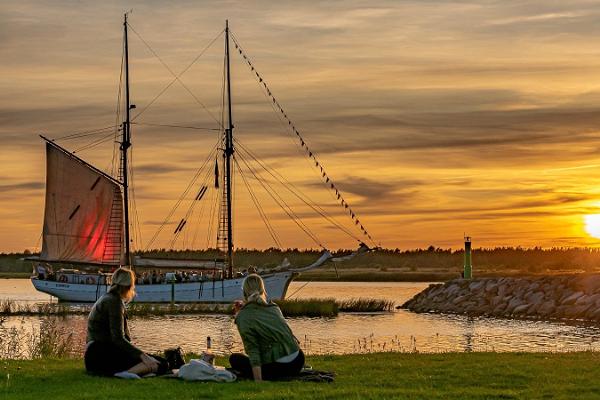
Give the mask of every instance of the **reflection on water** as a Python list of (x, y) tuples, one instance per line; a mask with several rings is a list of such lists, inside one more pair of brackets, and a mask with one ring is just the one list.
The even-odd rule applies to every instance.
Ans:
[[(600, 335), (600, 327), (587, 324), (574, 324), (480, 318), (450, 315), (420, 314), (401, 310), (392, 313), (370, 314), (342, 314), (334, 318), (290, 318), (289, 323), (307, 353), (312, 354), (346, 353), (380, 351), (417, 351), (421, 352), (474, 351), (555, 351), (600, 350), (600, 344), (594, 339)], [(241, 341), (230, 315), (177, 315), (146, 318), (131, 318), (131, 325), (134, 341), (147, 351), (158, 351), (168, 347), (181, 345), (185, 351), (199, 352), (205, 348), (207, 335), (212, 337), (214, 351), (223, 354), (242, 349)], [(321, 282), (309, 284), (294, 297), (335, 297), (339, 299), (358, 297), (374, 297), (394, 300), (398, 305), (428, 285), (423, 283), (366, 283)], [(28, 281), (11, 282), (12, 290), (6, 289), (5, 281), (0, 281), (0, 297), (7, 297), (4, 293), (13, 293), (11, 298), (23, 301), (48, 301), (47, 296), (33, 291)], [(58, 320), (64, 327), (74, 332), (79, 346), (83, 349), (85, 338), (86, 318), (82, 316), (72, 316)], [(11, 317), (4, 320), (3, 327), (16, 327), (26, 331), (38, 328), (40, 319), (36, 317)], [(304, 283), (293, 283), (289, 291), (290, 295)]]

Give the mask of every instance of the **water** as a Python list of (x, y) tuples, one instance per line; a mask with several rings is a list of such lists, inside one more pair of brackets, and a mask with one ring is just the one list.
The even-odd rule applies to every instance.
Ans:
[[(338, 354), (377, 351), (417, 351), (421, 352), (474, 351), (567, 351), (600, 350), (600, 326), (585, 324), (573, 324), (553, 322), (526, 321), (429, 314), (416, 314), (402, 310), (394, 312), (373, 314), (341, 314), (334, 318), (290, 318), (289, 322), (307, 354)], [(242, 350), (241, 340), (229, 315), (177, 315), (145, 318), (131, 318), (131, 328), (134, 342), (149, 352), (180, 345), (186, 351), (198, 352), (204, 349), (207, 335), (212, 337), (214, 351), (219, 354)], [(426, 287), (428, 283), (368, 283), (346, 282), (313, 282), (303, 287), (304, 282), (292, 282), (288, 294), (298, 298), (331, 297), (342, 299), (365, 297), (388, 299), (400, 304)], [(0, 280), (0, 298), (9, 298), (24, 302), (49, 302), (49, 296), (35, 291), (28, 280)], [(80, 351), (84, 347), (86, 320), (85, 316), (70, 316), (66, 318), (57, 318), (58, 324), (75, 333)], [(4, 322), (4, 327), (16, 327), (25, 331), (38, 330), (41, 317), (9, 317)]]

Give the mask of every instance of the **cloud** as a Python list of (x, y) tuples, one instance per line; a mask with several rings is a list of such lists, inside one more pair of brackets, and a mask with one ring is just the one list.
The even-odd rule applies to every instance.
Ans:
[[(174, 71), (182, 71), (214, 37), (218, 39), (181, 79), (219, 120), (222, 106), (223, 37), (218, 35), (228, 17), (234, 34), (286, 112), (342, 192), (374, 231), (388, 236), (393, 248), (420, 242), (446, 242), (463, 219), (486, 234), (487, 240), (532, 241), (531, 236), (515, 233), (512, 239), (504, 232), (535, 232), (544, 245), (565, 236), (563, 226), (584, 243), (590, 243), (577, 224), (580, 213), (596, 212), (598, 152), (600, 148), (600, 92), (593, 89), (600, 67), (597, 56), (600, 5), (580, 0), (562, 3), (469, 1), (465, 2), (376, 0), (368, 4), (353, 0), (331, 2), (207, 1), (178, 0), (169, 2), (134, 0), (130, 23)], [(0, 231), (0, 243), (19, 250), (28, 244), (12, 233), (16, 227), (39, 225), (42, 203), (43, 147), (36, 134), (54, 137), (121, 123), (115, 112), (122, 46), (122, 4), (116, 1), (80, 2), (76, 8), (69, 1), (5, 0), (0, 15), (0, 163), (7, 178), (1, 181), (2, 210), (24, 209), (12, 215), (5, 231)], [(219, 126), (180, 84), (174, 84), (135, 122), (133, 134), (138, 213), (152, 231), (158, 215), (168, 210), (205, 159), (214, 167), (210, 152), (217, 141), (217, 132), (143, 125), (148, 124), (183, 125), (212, 128)], [(232, 56), (234, 137), (331, 212), (343, 213), (312, 171), (286, 121), (280, 122), (239, 53)], [(133, 31), (130, 36), (132, 102), (142, 111), (173, 78)], [(111, 162), (114, 143), (108, 142), (83, 152), (82, 157), (102, 169)], [(68, 149), (78, 149), (89, 139), (58, 141)], [(256, 219), (236, 221), (236, 230), (252, 230)], [(239, 234), (241, 246), (253, 247), (251, 235)], [(23, 232), (23, 238), (39, 236), (39, 226)], [(282, 212), (272, 203), (265, 212), (278, 218)], [(238, 178), (238, 200), (248, 197)], [(250, 157), (238, 146), (237, 160)], [(30, 191), (30, 204), (20, 201)]]
[(45, 183), (41, 182), (29, 181), (30, 182), (7, 183), (0, 183), (0, 198), (6, 201), (22, 201), (23, 196), (27, 195), (40, 194), (41, 196), (41, 192), (45, 187)]
[(21, 183), (5, 184), (0, 184), (0, 191), (26, 191), (39, 190), (45, 188), (45, 182), (22, 182)]
[(550, 21), (562, 19), (578, 19), (585, 16), (590, 14), (586, 12), (580, 11), (578, 12), (558, 12), (538, 14), (534, 15), (522, 16), (516, 16), (507, 18), (492, 20), (487, 22), (487, 24), (492, 25), (508, 25), (522, 23), (526, 23), (544, 21)]
[(141, 174), (147, 175), (170, 174), (175, 172), (188, 171), (193, 169), (180, 164), (166, 163), (150, 163), (148, 164), (141, 164), (135, 166), (135, 172)]

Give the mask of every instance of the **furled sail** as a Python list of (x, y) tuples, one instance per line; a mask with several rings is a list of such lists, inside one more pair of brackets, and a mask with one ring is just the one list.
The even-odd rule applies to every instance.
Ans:
[(347, 261), (355, 257), (360, 254), (367, 252), (371, 250), (366, 244), (361, 242), (359, 248), (350, 254), (349, 255), (333, 258), (332, 257), (332, 261), (336, 262), (340, 262)]
[(41, 260), (118, 265), (123, 261), (123, 203), (121, 189), (119, 182), (83, 161), (54, 143), (47, 140), (46, 150), (47, 158), (46, 195)]

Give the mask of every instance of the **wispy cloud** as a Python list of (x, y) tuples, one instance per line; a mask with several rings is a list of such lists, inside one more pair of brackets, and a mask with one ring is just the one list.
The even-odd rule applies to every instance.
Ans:
[[(513, 244), (593, 243), (582, 227), (582, 214), (597, 212), (600, 135), (600, 92), (594, 89), (600, 73), (597, 55), (600, 5), (582, 0), (560, 3), (470, 1), (466, 2), (377, 0), (368, 3), (352, 0), (331, 2), (209, 1), (200, 3), (181, 0), (169, 2), (134, 0), (130, 23), (174, 71), (182, 71), (221, 30), (226, 18), (255, 66), (321, 163), (374, 236), (390, 247), (411, 247), (434, 243), (459, 245), (463, 230), (470, 230), (482, 245)], [(116, 1), (88, 2), (4, 1), (0, 15), (0, 161), (4, 177), (0, 181), (1, 217), (0, 250), (20, 250), (39, 237), (43, 200), (44, 149), (36, 134), (43, 133), (51, 138), (121, 123), (115, 114), (122, 46), (122, 3)], [(218, 124), (181, 84), (173, 84), (133, 125), (135, 192), (143, 237), (151, 235), (207, 157), (207, 168), (214, 168), (214, 158), (208, 154), (217, 142), (217, 131), (180, 129), (151, 124), (182, 125), (215, 129)], [(239, 53), (233, 52), (232, 62), (235, 138), (330, 212), (352, 225), (310, 161), (286, 122), (282, 123)], [(181, 79), (218, 120), (222, 114), (223, 37), (219, 38)], [(142, 111), (173, 78), (135, 34), (131, 35), (132, 100)], [(240, 176), (236, 175), (236, 245), (247, 247), (269, 246), (268, 235), (258, 233), (257, 215)], [(239, 146), (236, 158), (282, 237), (298, 246), (311, 246), (243, 164), (251, 159)], [(328, 247), (349, 247), (348, 239), (335, 237), (329, 227), (263, 171), (262, 176), (320, 232), (327, 232)], [(113, 140), (78, 154), (103, 170), (113, 170)], [(218, 197), (211, 195), (195, 206), (218, 214)], [(80, 148), (87, 140), (58, 141), (69, 150)], [(191, 204), (185, 202), (172, 218), (181, 218)], [(13, 235), (17, 226), (24, 235)]]
[(550, 21), (562, 19), (575, 19), (590, 15), (589, 12), (579, 11), (570, 11), (568, 12), (553, 12), (533, 15), (521, 16), (516, 16), (505, 18), (492, 20), (487, 22), (490, 25), (506, 25), (522, 23), (545, 21)]

